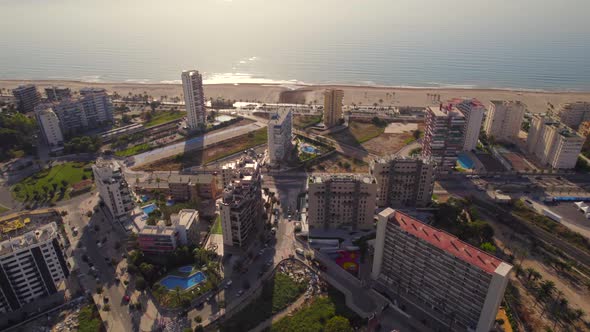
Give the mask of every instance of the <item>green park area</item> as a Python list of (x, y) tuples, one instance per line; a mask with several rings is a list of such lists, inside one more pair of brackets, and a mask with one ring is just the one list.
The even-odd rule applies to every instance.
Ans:
[(146, 127), (150, 127), (154, 126), (168, 122), (180, 119), (187, 113), (184, 112), (170, 110), (172, 111), (162, 111), (154, 112), (152, 116), (151, 112), (148, 121), (143, 125)]
[(211, 229), (211, 234), (222, 234), (221, 217), (220, 215), (217, 215), (217, 217)]
[(297, 129), (302, 130), (313, 125), (317, 124), (321, 121), (322, 117), (321, 115), (297, 115), (293, 117), (293, 127)]
[(115, 155), (119, 157), (126, 157), (134, 155), (151, 150), (153, 147), (148, 143), (144, 143), (136, 145), (127, 148), (123, 150), (115, 151)]
[(354, 331), (352, 325), (361, 324), (361, 319), (345, 305), (344, 295), (336, 290), (330, 287), (327, 296), (321, 296), (311, 300), (309, 304), (300, 309), (293, 314), (284, 318), (272, 325), (270, 332), (296, 332), (301, 331), (334, 332), (350, 332)]
[(83, 180), (92, 179), (92, 174), (91, 165), (87, 163), (72, 162), (68, 162), (44, 169), (28, 177), (11, 187), (14, 199), (23, 202), (31, 201), (40, 202), (54, 202), (70, 198), (69, 190), (73, 185), (78, 183)]
[(282, 273), (276, 273), (273, 278), (264, 282), (261, 296), (256, 299), (241, 311), (231, 317), (228, 321), (224, 323), (221, 330), (226, 332), (241, 331), (246, 331), (255, 327), (260, 323), (276, 314), (295, 301), (305, 290), (307, 286), (307, 282), (297, 282), (287, 275)]
[(93, 332), (102, 331), (103, 327), (102, 325), (102, 321), (98, 312), (94, 304), (90, 304), (81, 308), (78, 317), (78, 325), (79, 323), (78, 330), (80, 332)]

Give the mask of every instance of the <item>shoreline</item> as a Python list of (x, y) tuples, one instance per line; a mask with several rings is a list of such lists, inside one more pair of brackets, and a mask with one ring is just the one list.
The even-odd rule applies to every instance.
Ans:
[[(409, 106), (424, 107), (460, 97), (477, 98), (487, 106), (491, 100), (518, 100), (526, 104), (529, 111), (533, 113), (544, 113), (553, 105), (556, 112), (561, 103), (583, 101), (590, 102), (590, 92), (580, 91), (548, 91), (542, 90), (451, 87), (447, 88), (439, 87), (432, 88), (426, 87), (396, 87), (373, 85), (317, 84), (294, 84), (276, 83), (226, 83), (204, 84), (205, 95), (207, 99), (216, 97), (247, 102), (276, 103), (321, 104), (323, 101), (323, 91), (328, 88), (344, 89), (344, 104), (351, 105), (377, 105), (385, 107), (396, 107)], [(74, 93), (83, 87), (103, 87), (110, 93), (116, 92), (120, 95), (148, 94), (157, 100), (164, 96), (170, 98), (182, 96), (182, 85), (177, 83), (99, 82), (90, 82), (75, 80), (7, 80), (0, 79), (0, 88), (11, 89), (23, 83), (36, 84), (41, 93), (45, 87), (55, 85), (69, 87)]]
[[(333, 83), (307, 83), (299, 81), (290, 82), (288, 81), (264, 82), (234, 82), (208, 83), (204, 80), (203, 86), (258, 86), (281, 87), (314, 88), (355, 88), (378, 89), (409, 90), (443, 90), (448, 91), (452, 90), (461, 91), (485, 91), (516, 92), (558, 94), (568, 93), (573, 94), (590, 94), (590, 90), (565, 89), (561, 90), (550, 90), (538, 88), (491, 87), (482, 87), (458, 84), (445, 86), (422, 86), (400, 85), (361, 84)], [(0, 78), (0, 86), (8, 84), (14, 84), (59, 85), (54, 82), (64, 82), (61, 84), (69, 84), (95, 86), (103, 85), (110, 86), (118, 85), (141, 86), (182, 86), (181, 80), (175, 81), (145, 82), (137, 81), (89, 81), (73, 79), (4, 79)]]

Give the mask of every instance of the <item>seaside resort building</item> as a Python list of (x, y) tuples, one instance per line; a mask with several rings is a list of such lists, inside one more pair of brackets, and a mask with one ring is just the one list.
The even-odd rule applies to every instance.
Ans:
[(185, 104), (187, 115), (187, 125), (190, 130), (198, 130), (204, 128), (206, 121), (206, 113), (204, 95), (202, 79), (202, 75), (196, 70), (190, 70), (186, 71), (183, 71), (181, 75), (182, 81)]
[(47, 99), (47, 101), (51, 102), (60, 101), (62, 100), (71, 98), (71, 92), (70, 88), (63, 87), (57, 86), (53, 86), (45, 88), (45, 92)]
[(519, 101), (504, 101), (492, 100), (490, 106), (484, 125), (484, 131), (488, 137), (493, 137), (496, 142), (511, 143), (515, 143), (523, 121), (526, 105)]
[(22, 85), (12, 90), (14, 98), (16, 99), (17, 109), (20, 113), (26, 113), (33, 112), (35, 108), (40, 102), (40, 95), (37, 90), (35, 85), (31, 84)]
[(288, 159), (292, 150), (292, 110), (282, 109), (271, 115), (268, 125), (268, 150), (269, 164), (272, 166), (277, 166)]
[(420, 309), (439, 324), (446, 327), (451, 331), (467, 331), (488, 332), (493, 328), (499, 306), (502, 300), (512, 266), (489, 254), (460, 240), (454, 236), (432, 227), (394, 209), (388, 208), (379, 213), (372, 276), (376, 283), (374, 288), (391, 299), (400, 299)]
[(121, 169), (115, 162), (103, 161), (98, 161), (92, 166), (95, 182), (101, 198), (112, 215), (112, 216), (120, 221), (129, 217), (134, 208), (134, 204), (129, 187), (123, 176)]
[(177, 214), (171, 215), (169, 224), (162, 220), (160, 220), (157, 225), (145, 225), (139, 233), (138, 238), (139, 247), (145, 254), (160, 254), (171, 253), (179, 247), (194, 244), (198, 244), (199, 236), (198, 231), (199, 215), (198, 211), (191, 209), (183, 209)]
[(227, 165), (222, 168), (223, 178), (227, 183), (222, 194), (222, 200), (219, 205), (224, 245), (228, 247), (241, 248), (246, 248), (256, 238), (256, 234), (263, 230), (262, 219), (263, 207), (260, 168), (257, 161), (251, 158), (244, 158), (238, 162), (239, 163)]
[(308, 204), (307, 211), (307, 220), (310, 230), (335, 228), (355, 230), (359, 229), (364, 230), (373, 228), (373, 220), (376, 203), (377, 184), (373, 176), (366, 174), (316, 174), (309, 177), (307, 185)]
[(571, 169), (575, 167), (578, 156), (582, 149), (585, 139), (580, 134), (551, 116), (545, 115), (535, 114), (532, 118), (527, 140), (527, 150), (536, 157), (541, 164), (550, 166), (554, 169)]
[(47, 105), (40, 105), (35, 108), (35, 112), (37, 121), (43, 138), (45, 142), (50, 148), (52, 151), (58, 149), (59, 147), (63, 146), (64, 140), (63, 134), (60, 125), (59, 120), (57, 116), (51, 107), (44, 107)]
[(329, 128), (333, 127), (339, 124), (339, 122), (342, 117), (342, 105), (344, 93), (343, 90), (332, 89), (324, 90), (324, 101), (323, 122), (326, 127)]
[(56, 222), (52, 222), (34, 230), (0, 243), (0, 314), (18, 310), (26, 304), (34, 301), (39, 298), (57, 293), (60, 282), (69, 276), (69, 270), (58, 241), (58, 228)]
[(452, 170), (456, 163), (459, 154), (463, 149), (465, 133), (465, 117), (456, 107), (444, 106), (438, 107), (427, 107), (425, 134), (423, 140), (423, 146), (422, 157), (426, 159), (431, 159), (437, 163), (437, 172), (446, 172)]
[(464, 140), (463, 151), (471, 151), (476, 149), (486, 109), (480, 101), (476, 99), (464, 99), (458, 98), (450, 101), (451, 108), (453, 105), (465, 116), (465, 125), (464, 132), (465, 138)]
[(586, 121), (590, 121), (590, 102), (576, 102), (574, 103), (566, 103), (560, 107), (559, 116), (562, 123), (576, 130), (582, 123)]
[(370, 169), (371, 174), (376, 180), (377, 186), (376, 205), (380, 207), (392, 207), (396, 208), (407, 207), (427, 207), (431, 202), (435, 179), (436, 167), (436, 163), (429, 159), (405, 157), (392, 156), (378, 159), (371, 162)]

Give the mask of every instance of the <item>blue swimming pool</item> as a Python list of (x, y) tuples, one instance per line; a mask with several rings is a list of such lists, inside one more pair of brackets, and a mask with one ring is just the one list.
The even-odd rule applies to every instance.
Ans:
[(199, 271), (187, 277), (172, 276), (172, 275), (167, 276), (160, 281), (160, 284), (169, 289), (169, 290), (173, 290), (179, 287), (184, 290), (191, 288), (206, 280), (206, 276), (200, 271)]
[(474, 163), (473, 160), (471, 160), (467, 154), (462, 153), (458, 155), (458, 162), (461, 167), (465, 169), (471, 169), (474, 167)]
[(185, 273), (190, 273), (192, 271), (193, 267), (190, 265), (186, 265), (188, 266), (185, 266), (178, 268), (178, 271)]
[(319, 150), (312, 146), (308, 145), (303, 145), (305, 146), (302, 146), (301, 150), (306, 153), (314, 154), (318, 154), (319, 152)]
[(156, 205), (154, 204), (150, 204), (142, 207), (141, 208), (146, 215), (148, 215), (157, 209)]

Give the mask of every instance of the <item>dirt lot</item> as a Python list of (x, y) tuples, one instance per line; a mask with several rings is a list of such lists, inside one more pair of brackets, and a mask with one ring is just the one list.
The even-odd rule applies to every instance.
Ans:
[(177, 171), (189, 167), (203, 165), (239, 152), (258, 145), (266, 143), (267, 137), (267, 129), (263, 128), (254, 132), (231, 139), (209, 148), (198, 151), (192, 151), (187, 154), (179, 155), (161, 160), (154, 163), (134, 168), (134, 170), (145, 171)]
[(424, 124), (418, 124), (417, 127), (413, 126), (405, 128), (410, 130), (393, 133), (384, 133), (362, 144), (365, 149), (371, 153), (381, 156), (385, 156), (393, 154), (397, 152), (402, 148), (413, 141), (413, 132), (418, 128), (422, 133), (424, 130)]
[(352, 120), (349, 124), (348, 128), (339, 132), (328, 135), (330, 137), (340, 142), (354, 146), (357, 146), (378, 136), (383, 134), (385, 128), (377, 126), (370, 122), (363, 122), (356, 120)]
[(339, 173), (369, 173), (369, 165), (365, 162), (360, 160), (347, 157), (339, 153), (333, 153), (330, 157), (326, 158), (315, 164), (308, 170), (318, 172)]
[(295, 115), (293, 118), (293, 127), (300, 130), (305, 129), (305, 128), (318, 123), (321, 121), (322, 117), (321, 115)]

